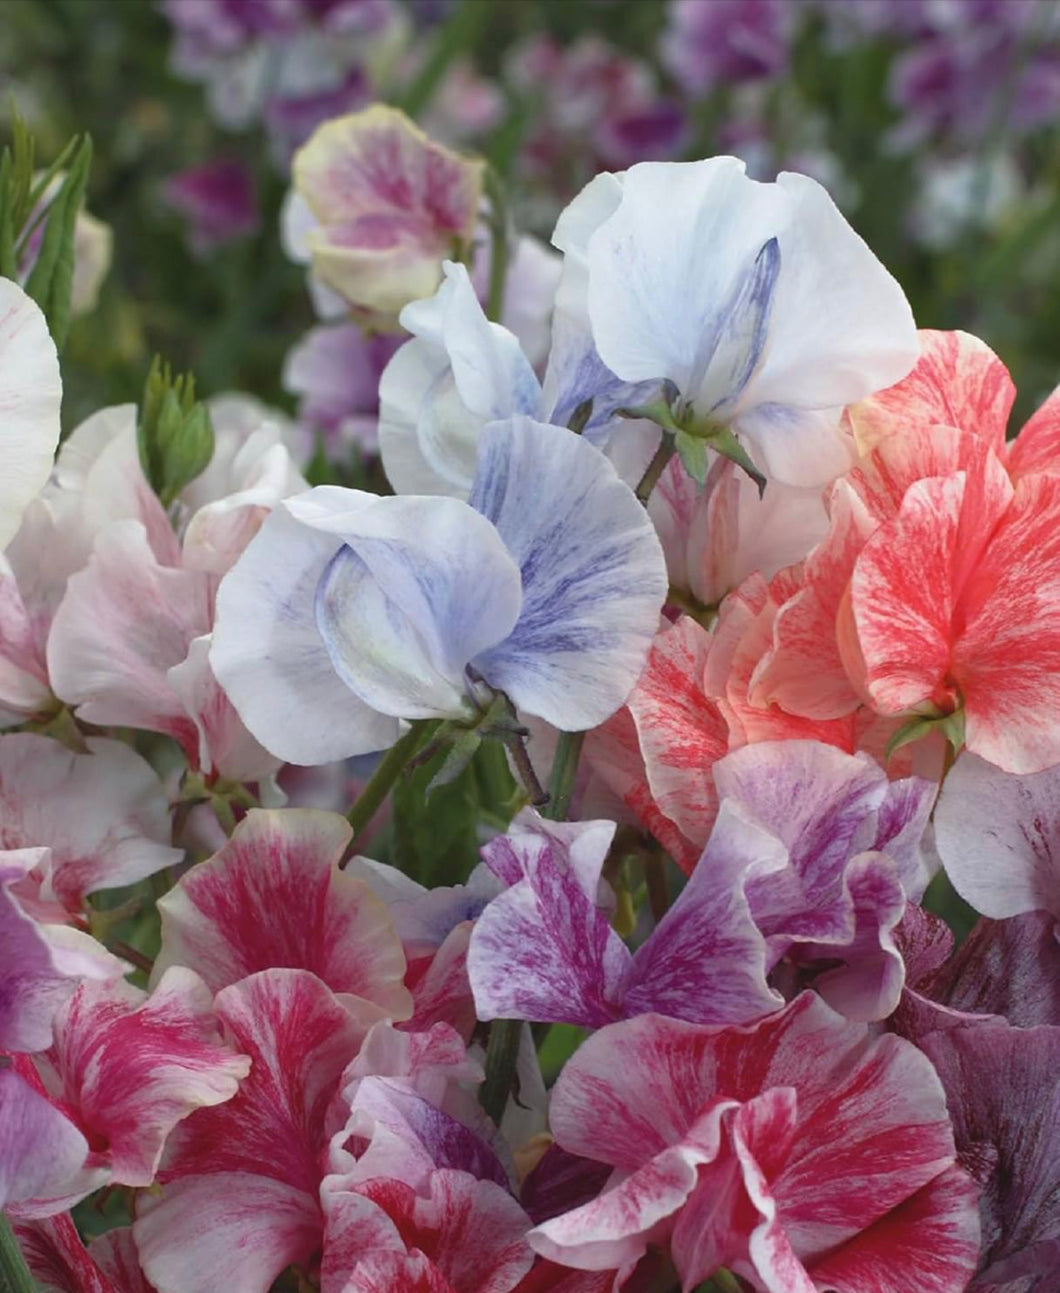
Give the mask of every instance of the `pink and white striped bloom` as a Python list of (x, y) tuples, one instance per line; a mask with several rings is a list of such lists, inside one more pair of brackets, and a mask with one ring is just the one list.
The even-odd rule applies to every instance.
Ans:
[(864, 1026), (845, 1022), (813, 994), (804, 994), (783, 1011), (749, 1028), (708, 1028), (649, 1015), (609, 1026), (587, 1040), (568, 1064), (555, 1088), (550, 1119), (562, 1147), (613, 1166), (610, 1184), (595, 1200), (534, 1228), (528, 1239), (535, 1250), (555, 1261), (588, 1270), (630, 1270), (650, 1245), (666, 1243), (686, 1289), (726, 1266), (762, 1293), (815, 1293), (818, 1288), (841, 1288), (846, 1293), (903, 1293), (913, 1287), (937, 1293), (962, 1293), (977, 1262), (979, 1229), (975, 1186), (955, 1163), (954, 1143), (941, 1085), (923, 1054), (892, 1034), (872, 1038)]

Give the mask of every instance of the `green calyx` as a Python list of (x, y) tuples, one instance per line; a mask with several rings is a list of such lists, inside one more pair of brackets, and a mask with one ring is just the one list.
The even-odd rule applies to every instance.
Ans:
[(665, 436), (672, 437), (673, 446), (690, 476), (699, 484), (704, 484), (709, 467), (709, 449), (733, 462), (755, 482), (761, 498), (765, 490), (766, 480), (732, 430), (726, 425), (697, 418), (691, 407), (680, 403), (670, 385), (664, 387), (659, 399), (648, 404), (620, 409), (619, 416), (645, 419), (653, 422), (663, 430)]
[(955, 756), (963, 746), (965, 741), (965, 716), (963, 708), (959, 708), (948, 714), (913, 714), (892, 736), (886, 748), (885, 756), (887, 760), (899, 749), (936, 731), (940, 731), (949, 743)]
[(214, 435), (208, 409), (195, 398), (195, 382), (192, 373), (173, 376), (169, 365), (156, 356), (146, 381), (138, 428), (138, 443), (141, 463), (146, 477), (166, 508), (172, 503), (182, 489), (203, 471), (210, 461), (214, 451)]

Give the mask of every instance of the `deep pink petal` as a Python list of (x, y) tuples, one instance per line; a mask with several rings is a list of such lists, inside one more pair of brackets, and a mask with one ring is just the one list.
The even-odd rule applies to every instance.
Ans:
[(150, 996), (127, 984), (83, 984), (56, 1016), (54, 1045), (41, 1060), (45, 1078), (56, 1098), (86, 1135), (92, 1150), (87, 1166), (105, 1167), (114, 1183), (147, 1187), (153, 1180), (166, 1138), (179, 1121), (201, 1107), (221, 1104), (232, 1098), (251, 1064), (222, 1041), (212, 1009), (212, 995), (195, 973), (175, 967), (166, 973)]
[(998, 454), (1004, 452), (1007, 423), (1016, 390), (1005, 366), (983, 341), (967, 333), (921, 330), (921, 358), (906, 379), (852, 407), (851, 417), (860, 446), (867, 449), (884, 439), (936, 424), (960, 428), (985, 440)]
[(367, 884), (338, 870), (352, 833), (344, 817), (307, 808), (278, 811), (250, 810), (217, 855), (191, 869), (158, 904), (162, 917), (162, 949), (154, 972), (176, 963), (195, 969), (215, 992), (255, 972), (278, 967), (311, 970), (337, 994), (350, 994), (371, 1002), (395, 1018), (411, 1014), (411, 998), (404, 986), (405, 956), (385, 905), (371, 893)]

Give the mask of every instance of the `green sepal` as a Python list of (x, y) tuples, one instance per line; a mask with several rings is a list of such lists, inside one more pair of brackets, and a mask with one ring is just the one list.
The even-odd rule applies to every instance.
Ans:
[(205, 469), (213, 456), (215, 441), (210, 417), (206, 406), (196, 401), (194, 377), (188, 373), (174, 378), (168, 365), (156, 356), (146, 381), (138, 428), (138, 445), (141, 463), (146, 477), (165, 506), (169, 506), (185, 486)]
[(482, 743), (482, 737), (479, 731), (473, 728), (455, 729), (448, 742), (444, 761), (427, 786), (426, 793), (429, 797), (438, 789), (449, 784), (462, 774), (468, 766)]
[(952, 713), (938, 716), (926, 715), (914, 715), (893, 734), (886, 747), (885, 758), (887, 762), (897, 750), (927, 735), (934, 730), (940, 730), (951, 745), (955, 754), (963, 747), (965, 740), (965, 715), (961, 708)]
[(709, 443), (706, 439), (694, 436), (685, 431), (677, 431), (675, 438), (676, 451), (688, 475), (700, 485), (704, 485), (709, 469)]
[(665, 430), (675, 435), (681, 432), (682, 428), (674, 419), (670, 405), (665, 399), (660, 399), (649, 404), (637, 406), (624, 407), (615, 411), (617, 416), (628, 419), (645, 419), (653, 422)]
[(745, 472), (757, 486), (760, 499), (764, 494), (767, 482), (765, 477), (756, 466), (746, 451), (729, 427), (719, 427), (714, 429), (706, 436), (705, 441), (715, 452), (733, 462)]

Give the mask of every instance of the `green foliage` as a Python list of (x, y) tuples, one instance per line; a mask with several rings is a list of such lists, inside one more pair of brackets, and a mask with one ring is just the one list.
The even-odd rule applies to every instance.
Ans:
[(203, 471), (211, 459), (214, 448), (214, 435), (208, 411), (195, 397), (195, 380), (192, 374), (181, 374), (174, 378), (169, 364), (155, 356), (145, 385), (138, 426), (138, 443), (141, 462), (145, 475), (165, 506), (169, 505), (186, 485)]
[(479, 860), (478, 851), (486, 836), (504, 828), (524, 799), (508, 769), (503, 748), (496, 740), (485, 740), (460, 772), (427, 792), (451, 755), (445, 748), (397, 782), (392, 799), (393, 824), (388, 861), (425, 886), (462, 884)]
[(48, 205), (40, 251), (26, 284), (26, 291), (41, 307), (57, 346), (61, 349), (65, 344), (70, 325), (72, 288), (75, 262), (74, 243), (75, 223), (85, 195), (92, 156), (92, 143), (86, 135), (77, 141), (68, 170), (55, 196)]
[[(40, 177), (34, 175), (36, 144), (22, 116), (15, 110), (11, 122), (11, 142), (0, 155), (0, 275), (15, 280), (20, 278), (31, 240), (41, 227), (40, 245), (25, 285), (26, 293), (40, 305), (58, 349), (63, 347), (69, 330), (75, 257), (74, 250), (75, 223), (85, 197), (92, 156), (92, 145), (88, 135), (73, 138)], [(66, 167), (55, 194), (48, 198), (48, 189)]]

